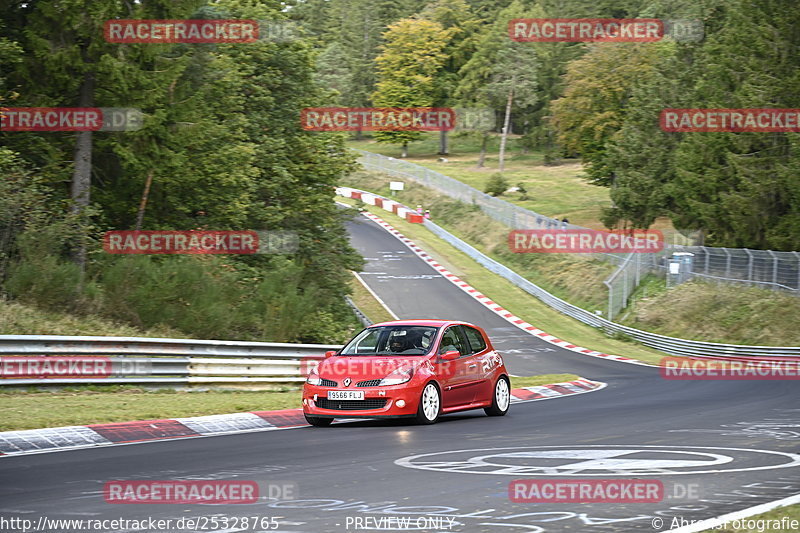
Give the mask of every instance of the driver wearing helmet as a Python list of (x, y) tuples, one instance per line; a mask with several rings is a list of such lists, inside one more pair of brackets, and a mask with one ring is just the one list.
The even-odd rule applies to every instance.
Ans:
[(406, 348), (405, 342), (402, 338), (398, 336), (394, 336), (390, 341), (389, 345), (390, 351), (394, 353), (398, 353), (403, 352)]

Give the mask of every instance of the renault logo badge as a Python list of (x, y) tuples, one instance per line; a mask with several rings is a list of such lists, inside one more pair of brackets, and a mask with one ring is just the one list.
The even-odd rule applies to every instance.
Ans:
[(349, 387), (350, 383), (351, 383), (351, 379), (348, 377), (343, 380), (343, 383), (345, 387)]

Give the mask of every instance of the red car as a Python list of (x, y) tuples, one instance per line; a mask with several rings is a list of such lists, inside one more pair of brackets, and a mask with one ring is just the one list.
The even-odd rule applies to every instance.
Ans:
[(363, 330), (338, 352), (327, 352), (317, 368), (309, 372), (303, 391), (303, 412), (308, 423), (315, 426), (327, 426), (336, 418), (389, 418), (412, 417), (422, 424), (432, 424), (444, 413), (483, 408), (489, 416), (505, 416), (510, 404), (510, 381), (501, 356), (494, 349), (486, 334), (481, 328), (465, 322), (440, 320), (404, 320), (376, 324)]

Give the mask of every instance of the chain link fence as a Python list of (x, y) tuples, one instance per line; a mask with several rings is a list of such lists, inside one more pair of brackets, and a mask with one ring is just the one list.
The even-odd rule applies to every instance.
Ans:
[[(785, 291), (800, 296), (800, 253), (698, 246), (666, 242), (663, 251), (656, 253), (641, 253), (619, 254), (601, 253), (589, 254), (594, 258), (605, 260), (617, 265), (617, 269), (603, 283), (608, 289), (607, 319), (612, 320), (625, 308), (630, 297), (645, 275), (650, 273), (680, 282), (696, 277), (720, 283), (746, 285)], [(476, 205), (488, 216), (513, 229), (586, 229), (581, 226), (563, 223), (559, 220), (526, 209), (480, 191), (453, 178), (413, 163), (357, 149), (361, 156), (358, 161), (367, 169), (383, 172), (396, 177), (410, 179), (458, 201)], [(671, 270), (677, 262), (670, 259), (676, 252), (691, 253), (681, 260), (679, 273)]]

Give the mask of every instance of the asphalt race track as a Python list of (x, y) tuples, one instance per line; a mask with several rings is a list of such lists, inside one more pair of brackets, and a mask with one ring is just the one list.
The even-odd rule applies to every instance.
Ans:
[[(369, 261), (362, 277), (400, 318), (454, 318), (484, 326), (514, 374), (571, 373), (609, 384), (603, 390), (564, 398), (513, 405), (507, 417), (489, 418), (480, 411), (445, 416), (436, 426), (417, 426), (401, 421), (359, 421), (331, 426), (244, 434), (0, 458), (0, 516), (26, 518), (127, 519), (199, 517), (278, 517), (277, 528), (208, 528), (204, 531), (270, 531), (327, 533), (357, 531), (555, 532), (560, 531), (657, 531), (755, 506), (800, 493), (800, 395), (795, 381), (665, 381), (654, 368), (589, 357), (556, 347), (514, 328), (439, 275), (390, 234), (371, 221), (360, 218), (349, 224), (353, 244)], [(236, 479), (294, 487), (294, 494), (246, 505), (117, 505), (105, 503), (101, 489), (107, 480)], [(666, 497), (658, 503), (514, 503), (509, 500), (508, 484), (515, 479), (593, 479), (661, 479)]]

